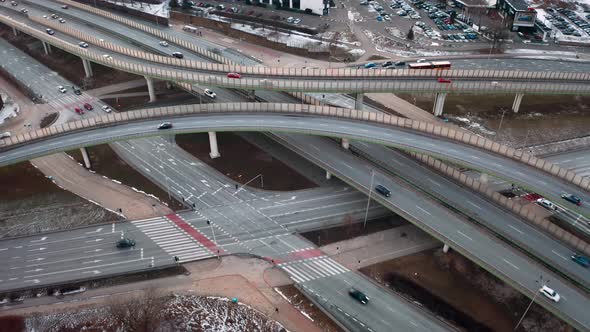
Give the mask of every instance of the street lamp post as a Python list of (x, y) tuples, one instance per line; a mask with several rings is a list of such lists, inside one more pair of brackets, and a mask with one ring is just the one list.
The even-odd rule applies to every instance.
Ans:
[(240, 191), (248, 184), (256, 179), (260, 177), (261, 181), (261, 187), (264, 188), (263, 175), (264, 174), (259, 174), (241, 186), (235, 191), (233, 195), (235, 195)]
[[(514, 331), (516, 331), (526, 315), (532, 305), (539, 293), (539, 291), (535, 292), (533, 297), (531, 301), (515, 327), (514, 326)], [(544, 284), (543, 281), (542, 274), (539, 278), (539, 280), (535, 280), (535, 283), (542, 283), (541, 288), (545, 286), (551, 280), (547, 280)]]
[(505, 113), (509, 110), (507, 109), (503, 109), (502, 112), (501, 120), (499, 124), (499, 126), (497, 130), (497, 132), (499, 132), (501, 128), (503, 121), (503, 120)]
[(363, 227), (365, 229), (368, 216), (368, 210), (370, 205), (372, 190), (373, 186), (374, 174), (374, 170), (371, 170), (371, 178), (369, 190), (369, 194), (367, 203), (365, 215), (364, 220)]

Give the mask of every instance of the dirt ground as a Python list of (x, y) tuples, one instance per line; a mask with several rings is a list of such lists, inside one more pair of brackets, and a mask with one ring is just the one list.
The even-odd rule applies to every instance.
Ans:
[(87, 225), (117, 220), (118, 216), (67, 191), (61, 189), (48, 179), (28, 162), (21, 163), (0, 168), (0, 182), (3, 189), (0, 193), (0, 237), (11, 237), (74, 227), (83, 224)]
[[(0, 29), (0, 37), (7, 40), (12, 44), (46, 66), (56, 71), (65, 78), (79, 86), (83, 87), (84, 70), (82, 62), (79, 57), (63, 51), (53, 46), (51, 56), (46, 56), (39, 41), (25, 34), (21, 33), (16, 38), (12, 33), (12, 29)], [(105, 86), (115, 83), (132, 80), (140, 78), (139, 76), (124, 72), (115, 70), (93, 63), (92, 64), (93, 77), (90, 86), (94, 88)]]
[[(244, 184), (260, 174), (263, 174), (264, 189), (282, 191), (287, 191), (314, 188), (315, 184), (280, 161), (274, 158), (269, 154), (246, 141), (237, 135), (232, 133), (218, 132), (217, 137), (221, 158), (211, 159), (209, 155), (208, 133), (180, 135), (176, 137), (176, 143), (185, 150), (238, 183)], [(257, 188), (261, 188), (261, 181), (255, 180), (248, 185)]]
[[(514, 95), (488, 95), (484, 96), (456, 95), (447, 95), (444, 107), (444, 116), (448, 117), (451, 121), (496, 141), (512, 146), (537, 145), (559, 140), (574, 138), (587, 135), (590, 124), (590, 97), (584, 96), (568, 96), (564, 95), (548, 96), (525, 95), (523, 99), (518, 113), (513, 113), (511, 109), (514, 99)], [(425, 110), (432, 110), (434, 97), (429, 95), (415, 95), (401, 94), (397, 95)], [(504, 115), (502, 120), (502, 109), (507, 109)], [(469, 119), (471, 123), (466, 123), (463, 119)]]
[[(116, 108), (120, 112), (149, 107), (160, 107), (169, 104), (176, 105), (186, 103), (191, 104), (198, 103), (198, 98), (196, 98), (192, 95), (178, 88), (173, 87), (172, 89), (168, 89), (164, 81), (154, 82), (154, 86), (157, 97), (157, 101), (153, 103), (149, 103), (149, 95), (141, 96), (114, 98), (104, 98), (103, 101)], [(142, 87), (135, 89), (125, 90), (125, 93), (136, 92), (132, 90), (145, 90), (146, 88)]]
[[(363, 273), (408, 298), (419, 303), (437, 315), (466, 331), (512, 331), (528, 305), (530, 300), (475, 264), (453, 251), (444, 254), (440, 248), (402, 257), (361, 269)], [(534, 304), (517, 331), (569, 331), (570, 327), (538, 305)]]
[[(107, 145), (101, 145), (89, 147), (87, 149), (93, 170), (100, 174), (112, 179), (120, 181), (127, 186), (134, 187), (147, 193), (152, 194), (168, 205), (172, 210), (180, 210), (184, 208), (182, 204), (173, 198), (169, 199), (166, 191), (162, 189), (138, 172), (124, 161), (120, 159), (116, 153)], [(67, 153), (80, 163), (83, 163), (83, 159), (79, 150), (67, 151)]]
[(393, 228), (408, 223), (398, 215), (392, 214), (392, 216), (368, 221), (365, 229), (364, 230), (362, 221), (354, 220), (350, 219), (346, 220), (346, 224), (341, 226), (303, 233), (299, 234), (313, 243), (317, 246), (324, 246), (336, 242), (354, 238), (359, 236), (366, 235)]
[(344, 331), (323, 312), (310, 301), (293, 285), (287, 285), (275, 288), (286, 297), (287, 297), (289, 302), (298, 310), (306, 313), (321, 330), (325, 332), (339, 332)]

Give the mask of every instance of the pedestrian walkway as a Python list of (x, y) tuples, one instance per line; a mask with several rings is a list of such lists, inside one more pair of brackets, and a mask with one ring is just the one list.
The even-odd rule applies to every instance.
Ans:
[(172, 256), (178, 257), (180, 263), (194, 261), (215, 256), (208, 248), (200, 243), (186, 231), (167, 218), (159, 217), (130, 222), (156, 243), (159, 247)]
[(343, 273), (351, 271), (326, 255), (316, 257), (295, 261), (277, 264), (277, 266), (286, 271), (293, 281), (297, 283), (303, 283), (322, 278), (334, 276)]

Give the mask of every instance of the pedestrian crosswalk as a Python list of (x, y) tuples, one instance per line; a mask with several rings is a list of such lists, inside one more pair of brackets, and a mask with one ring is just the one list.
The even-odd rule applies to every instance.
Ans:
[(329, 257), (324, 255), (308, 259), (301, 260), (282, 263), (277, 265), (282, 269), (288, 273), (291, 278), (297, 283), (302, 283), (318, 279), (332, 276), (351, 271)]
[(195, 240), (185, 231), (176, 226), (174, 223), (164, 218), (152, 218), (143, 220), (133, 221), (131, 223), (144, 233), (166, 252), (172, 256), (177, 256), (180, 263), (185, 262), (203, 259), (215, 256), (210, 250)]

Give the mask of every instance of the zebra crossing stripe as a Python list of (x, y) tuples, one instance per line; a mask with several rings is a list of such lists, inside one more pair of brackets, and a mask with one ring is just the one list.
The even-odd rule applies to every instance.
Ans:
[(287, 266), (283, 266), (282, 268), (286, 270), (291, 277), (292, 278), (298, 283), (301, 283), (307, 281), (308, 279), (304, 277), (300, 274), (291, 268)]
[(325, 263), (332, 266), (338, 270), (342, 271), (342, 273), (349, 272), (350, 270), (338, 263), (337, 262), (330, 259), (323, 260)]

